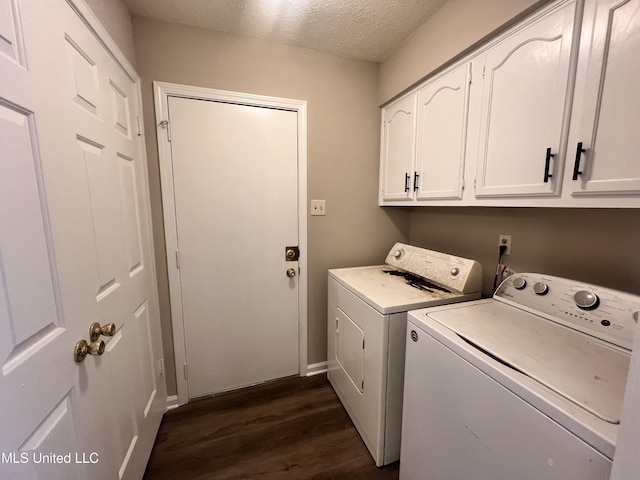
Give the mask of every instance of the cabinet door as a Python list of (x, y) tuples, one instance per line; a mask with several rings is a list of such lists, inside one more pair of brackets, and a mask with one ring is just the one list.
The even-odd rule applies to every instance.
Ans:
[(462, 198), (464, 160), (465, 156), (470, 73), (471, 64), (467, 63), (428, 84), (417, 93), (418, 112), (417, 121), (416, 169), (413, 186), (418, 200), (439, 199), (458, 199)]
[(640, 150), (637, 143), (640, 132), (640, 95), (638, 91), (640, 80), (640, 0), (590, 0), (586, 5), (576, 83), (576, 94), (572, 121), (575, 127), (572, 131), (566, 175), (568, 189), (574, 196), (591, 195), (640, 194)]
[(382, 115), (382, 154), (380, 188), (382, 201), (395, 200), (406, 200), (413, 197), (413, 170), (415, 150), (415, 110), (416, 96), (412, 95), (384, 109)]
[(509, 35), (486, 52), (481, 121), (476, 184), (476, 196), (529, 196), (558, 194), (566, 136), (562, 134), (569, 119), (565, 117), (565, 105), (568, 83), (575, 4), (571, 2), (562, 4), (546, 12), (529, 24)]

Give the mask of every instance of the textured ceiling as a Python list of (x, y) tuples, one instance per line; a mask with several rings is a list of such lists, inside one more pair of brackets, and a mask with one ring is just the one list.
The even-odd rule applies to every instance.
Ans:
[(447, 0), (124, 0), (132, 14), (163, 21), (198, 27), (303, 47), (370, 61), (382, 61), (437, 10)]

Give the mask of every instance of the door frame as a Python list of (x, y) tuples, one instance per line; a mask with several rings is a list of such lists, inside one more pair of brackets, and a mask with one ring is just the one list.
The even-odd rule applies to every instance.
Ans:
[(299, 248), (302, 253), (298, 262), (301, 273), (298, 278), (298, 368), (300, 376), (307, 376), (307, 337), (307, 297), (308, 283), (307, 260), (308, 253), (307, 244), (307, 101), (280, 98), (154, 81), (153, 85), (162, 201), (170, 296), (176, 376), (178, 406), (188, 403), (188, 395), (186, 373), (186, 350), (179, 270), (175, 261), (177, 249), (177, 228), (171, 151), (169, 139), (170, 127), (168, 123), (168, 97), (187, 98), (197, 100), (216, 101), (260, 107), (267, 107), (297, 112), (298, 164), (297, 189), (298, 193), (298, 236)]

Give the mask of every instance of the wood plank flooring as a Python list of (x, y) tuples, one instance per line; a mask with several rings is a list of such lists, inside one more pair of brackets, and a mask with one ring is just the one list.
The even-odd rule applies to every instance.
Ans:
[(143, 480), (179, 479), (184, 480), (282, 480), (310, 479), (315, 480), (398, 480), (398, 462), (378, 469), (324, 374), (310, 378), (291, 378), (191, 402), (186, 406), (167, 412), (161, 425)]

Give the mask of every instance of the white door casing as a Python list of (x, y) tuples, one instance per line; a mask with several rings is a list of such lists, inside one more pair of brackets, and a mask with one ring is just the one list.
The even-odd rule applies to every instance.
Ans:
[[(0, 5), (0, 140), (3, 158), (0, 167), (0, 354), (2, 369), (0, 376), (0, 451), (19, 461), (0, 464), (3, 478), (141, 478), (166, 404), (166, 390), (158, 366), (161, 358), (157, 298), (150, 229), (150, 219), (144, 143), (137, 119), (141, 111), (138, 77), (83, 1), (20, 2), (1, 0)], [(100, 357), (89, 356), (83, 363), (74, 363), (73, 348), (77, 340), (88, 339), (90, 323), (116, 323), (116, 335), (106, 339), (106, 352)], [(69, 464), (36, 463), (37, 455), (68, 454)]]
[[(297, 290), (293, 312), (297, 331), (286, 330), (289, 340), (281, 343), (283, 350), (291, 348), (296, 356), (293, 368), (271, 375), (306, 374), (307, 366), (306, 311), (307, 307), (306, 214), (306, 102), (154, 82), (158, 139), (164, 213), (179, 405), (186, 404), (189, 398), (209, 393), (196, 377), (204, 375), (207, 370), (219, 373), (230, 362), (239, 370), (230, 376), (224, 374), (214, 389), (225, 390), (265, 380), (255, 363), (260, 355), (238, 354), (230, 346), (235, 341), (239, 352), (251, 343), (251, 332), (242, 333), (247, 321), (233, 312), (252, 312), (250, 321), (262, 323), (264, 342), (276, 345), (276, 338), (268, 339), (278, 331), (270, 323), (279, 306), (257, 289), (272, 288), (273, 298), (284, 298)], [(270, 232), (281, 232), (277, 225), (252, 233), (251, 221), (241, 217), (234, 223), (231, 207), (235, 204), (265, 212), (265, 217), (274, 218), (273, 212), (268, 214), (274, 199), (263, 198), (262, 192), (245, 182), (257, 172), (237, 170), (232, 176), (233, 165), (227, 170), (209, 160), (225, 155), (227, 164), (248, 161), (236, 159), (232, 150), (233, 140), (227, 143), (225, 135), (219, 136), (219, 132), (226, 127), (224, 118), (229, 115), (229, 125), (246, 125), (247, 132), (241, 131), (239, 141), (247, 143), (246, 133), (250, 130), (255, 134), (260, 128), (259, 116), (274, 115), (274, 122), (283, 121), (294, 138), (294, 163), (297, 157), (297, 172), (288, 171), (288, 180), (297, 190), (297, 203), (284, 208), (291, 213), (298, 226), (283, 238), (296, 238), (301, 252), (299, 262), (284, 262), (286, 242), (270, 249), (261, 264), (271, 264), (270, 271), (258, 272), (260, 279), (242, 278), (243, 261), (257, 262), (257, 244), (269, 242)], [(239, 235), (237, 248), (228, 244), (229, 235), (218, 230), (220, 225), (234, 226)], [(236, 383), (230, 379), (243, 370), (256, 370), (254, 377), (248, 376)], [(279, 181), (266, 168), (261, 174), (271, 186)], [(206, 315), (225, 322), (216, 326), (200, 323)], [(271, 136), (256, 140), (262, 147), (266, 157)], [(291, 280), (284, 273), (289, 267), (299, 268), (299, 274)], [(210, 204), (219, 209), (215, 219), (207, 219)], [(221, 280), (215, 280), (212, 275), (227, 272)], [(208, 202), (207, 209), (198, 206), (198, 202)], [(196, 140), (201, 145), (188, 153)], [(244, 242), (252, 237), (255, 248)], [(259, 158), (260, 150), (249, 153)], [(204, 348), (194, 348), (199, 340)], [(208, 247), (211, 254), (202, 257)], [(265, 167), (256, 162), (256, 169)], [(204, 220), (200, 226), (198, 216)], [(250, 161), (244, 168), (251, 168)]]

